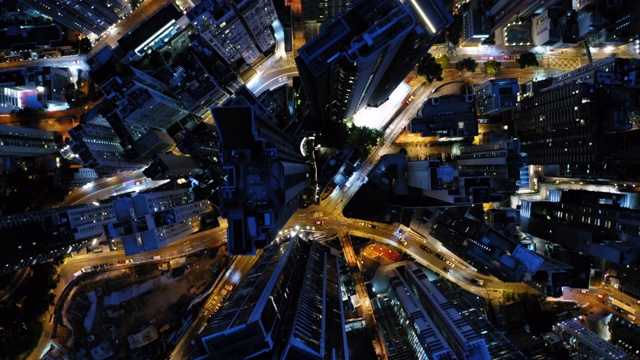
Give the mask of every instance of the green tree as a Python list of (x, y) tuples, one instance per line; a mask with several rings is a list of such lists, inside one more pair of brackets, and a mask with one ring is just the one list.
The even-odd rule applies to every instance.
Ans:
[(364, 127), (353, 126), (348, 130), (349, 132), (346, 143), (354, 152), (354, 155), (357, 159), (364, 158), (370, 154), (374, 147), (382, 144), (384, 133), (380, 130)]
[(476, 68), (477, 68), (478, 64), (473, 58), (469, 57), (457, 62), (455, 68), (459, 71), (466, 70), (470, 72), (475, 72)]
[(492, 75), (497, 75), (500, 71), (501, 66), (501, 62), (500, 62), (496, 60), (489, 60), (484, 63), (484, 67), (487, 74)]
[(450, 67), (450, 59), (447, 55), (443, 54), (442, 54), (435, 57), (436, 62), (443, 68), (441, 69), (446, 69)]
[(87, 37), (83, 37), (79, 42), (79, 49), (80, 53), (85, 54), (89, 53), (92, 50), (92, 46), (91, 42)]
[(539, 66), (539, 64), (535, 54), (530, 52), (526, 52), (526, 53), (521, 54), (518, 60), (517, 61), (519, 64), (521, 69), (523, 69), (527, 67), (535, 67)]
[(441, 65), (437, 63), (434, 57), (428, 52), (420, 61), (417, 66), (416, 70), (418, 75), (423, 76), (428, 83), (432, 83), (434, 81), (443, 81), (442, 75), (443, 69)]

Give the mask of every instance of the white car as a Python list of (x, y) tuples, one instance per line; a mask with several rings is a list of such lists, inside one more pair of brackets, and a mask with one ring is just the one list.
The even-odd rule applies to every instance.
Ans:
[(445, 261), (447, 265), (451, 266), (452, 268), (455, 267), (455, 264), (448, 260)]

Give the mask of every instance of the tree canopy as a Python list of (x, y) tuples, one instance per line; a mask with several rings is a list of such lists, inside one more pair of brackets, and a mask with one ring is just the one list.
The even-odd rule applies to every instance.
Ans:
[(420, 61), (417, 66), (417, 74), (424, 77), (428, 83), (432, 83), (434, 81), (441, 81), (444, 79), (442, 77), (443, 69), (442, 67), (430, 53), (427, 53)]
[(382, 144), (384, 133), (380, 130), (364, 127), (353, 126), (348, 129), (349, 132), (346, 144), (354, 151), (354, 155), (356, 159), (365, 158), (370, 154), (374, 147)]
[(440, 54), (435, 57), (436, 62), (443, 68), (441, 69), (446, 69), (450, 67), (450, 59), (447, 55), (443, 54)]
[(476, 68), (477, 68), (478, 64), (475, 59), (469, 57), (457, 62), (455, 68), (459, 71), (466, 70), (470, 72), (475, 72)]
[(521, 69), (523, 69), (527, 67), (535, 67), (539, 66), (535, 53), (527, 52), (522, 54), (521, 54), (518, 60), (517, 61), (519, 64)]
[(484, 67), (487, 74), (492, 75), (496, 75), (500, 72), (501, 62), (500, 62), (496, 60), (489, 60), (484, 63)]

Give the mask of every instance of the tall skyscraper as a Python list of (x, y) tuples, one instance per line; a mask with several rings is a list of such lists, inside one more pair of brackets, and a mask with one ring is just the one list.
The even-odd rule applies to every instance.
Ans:
[(162, 130), (166, 130), (187, 115), (188, 111), (175, 99), (165, 94), (166, 86), (159, 81), (133, 68), (133, 75), (129, 77), (114, 77), (100, 88), (107, 99), (114, 105), (118, 117), (123, 121)]
[(275, 45), (275, 40), (272, 34), (271, 25), (278, 18), (271, 0), (242, 0), (238, 1), (218, 0), (204, 0), (187, 14), (191, 22), (201, 35), (229, 65), (235, 65), (239, 62), (243, 62), (249, 65), (253, 65), (260, 60), (260, 56), (270, 51)]
[[(521, 150), (528, 154), (530, 165), (552, 165), (557, 167), (556, 175), (568, 177), (586, 177), (623, 176), (622, 172), (609, 175), (616, 164), (611, 160), (611, 156), (627, 151), (625, 142), (619, 139), (633, 134), (626, 132), (631, 126), (625, 113), (627, 93), (632, 91), (619, 86), (603, 87), (583, 82), (577, 83), (562, 83), (521, 99), (518, 103), (514, 116), (515, 130), (521, 142)], [(637, 158), (629, 153), (628, 159)]]
[(619, 264), (636, 264), (640, 256), (640, 213), (634, 209), (622, 208), (622, 196), (614, 193), (605, 193), (569, 190), (562, 192), (559, 201), (523, 201), (520, 210), (521, 220), (520, 224), (522, 231), (585, 254), (598, 257)]
[[(480, 360), (491, 359), (485, 339), (479, 335), (477, 323), (475, 328), (470, 325), (467, 312), (461, 313), (452, 303), (454, 299), (449, 299), (441, 292), (443, 288), (431, 282), (422, 268), (413, 263), (410, 263), (386, 270), (389, 283), (376, 283), (376, 292), (383, 292), (372, 303), (380, 325), (385, 347), (395, 358), (410, 359), (429, 359), (452, 360), (457, 359)], [(403, 328), (402, 334), (397, 332), (397, 327)], [(398, 349), (398, 344), (405, 345)], [(504, 344), (507, 340), (501, 340)]]
[(415, 0), (403, 3), (397, 0), (379, 0), (375, 1), (359, 1), (340, 15), (322, 24), (321, 33), (299, 49), (299, 56), (296, 61), (306, 95), (310, 102), (310, 112), (319, 121), (341, 121), (351, 116), (366, 105), (371, 106), (378, 106), (385, 102), (391, 93), (427, 51), (433, 39), (441, 33), (453, 20), (440, 0)]
[(103, 126), (87, 124), (81, 124), (69, 130), (69, 134), (72, 140), (73, 140), (68, 148), (64, 148), (61, 152), (64, 156), (70, 158), (77, 155), (82, 161), (84, 165), (93, 169), (103, 175), (111, 175), (114, 173), (122, 171), (132, 171), (140, 169), (147, 164), (130, 162), (125, 156), (125, 151), (121, 144), (121, 140), (112, 128)]
[(132, 11), (130, 4), (127, 0), (73, 0), (69, 1), (41, 0), (25, 0), (21, 1), (44, 15), (48, 16), (65, 26), (84, 35), (94, 34), (99, 35)]
[[(228, 251), (233, 254), (252, 254), (272, 241), (290, 217), (302, 204), (304, 191), (312, 184), (312, 166), (300, 153), (299, 147), (281, 130), (268, 120), (265, 110), (258, 105), (236, 105), (216, 107), (211, 110), (219, 132), (221, 156), (224, 168), (228, 173), (227, 184), (220, 189), (221, 208), (222, 216), (228, 219)], [(233, 99), (242, 104), (243, 99)]]
[(200, 359), (220, 358), (239, 359), (258, 357), (281, 359), (348, 359), (346, 334), (340, 289), (341, 283), (337, 256), (332, 253), (329, 248), (316, 242), (309, 243), (296, 236), (268, 246), (249, 272), (233, 291), (229, 298), (201, 332), (201, 340), (208, 354)]

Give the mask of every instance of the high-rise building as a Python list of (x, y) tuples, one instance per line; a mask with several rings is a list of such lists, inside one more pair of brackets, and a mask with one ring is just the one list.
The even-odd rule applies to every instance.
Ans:
[(541, 0), (516, 0), (512, 1), (506, 0), (501, 0), (499, 1), (495, 1), (489, 12), (492, 23), (491, 33), (493, 33), (497, 30), (505, 25), (510, 21), (517, 16), (524, 18), (528, 18), (534, 14), (539, 14), (545, 10), (561, 1), (559, 0), (553, 0), (549, 1)]
[(543, 239), (559, 244), (570, 249), (601, 258), (619, 264), (636, 264), (640, 255), (640, 213), (636, 210), (620, 207), (615, 193), (605, 193), (569, 190), (563, 191), (559, 201), (523, 201), (520, 208), (521, 226), (522, 231)]
[(0, 156), (33, 156), (50, 155), (56, 153), (58, 149), (53, 132), (44, 130), (4, 125), (0, 125)]
[(406, 163), (406, 178), (402, 181), (405, 187), (408, 186), (419, 190), (422, 195), (452, 204), (461, 204), (484, 203), (502, 200), (502, 196), (492, 189), (490, 176), (456, 176), (453, 167), (446, 165), (442, 166), (438, 160), (429, 160), (427, 161), (412, 161)]
[(460, 41), (461, 46), (477, 46), (491, 35), (491, 26), (489, 17), (487, 16), (487, 12), (483, 4), (481, 4), (480, 0), (473, 0), (465, 4), (461, 8), (463, 29), (462, 30)]
[(578, 323), (575, 319), (571, 319), (555, 324), (552, 329), (558, 334), (560, 338), (565, 338), (570, 337), (575, 340), (570, 343), (577, 349), (579, 349), (579, 353), (589, 358), (599, 358), (611, 360), (628, 360), (634, 358), (624, 351), (606, 340), (601, 336)]
[(477, 268), (485, 270), (505, 282), (521, 282), (527, 274), (535, 274), (544, 262), (542, 258), (521, 245), (518, 241), (505, 236), (494, 229), (469, 218), (458, 212), (452, 210), (448, 210), (437, 216), (430, 235), (442, 242), (445, 247), (463, 259), (468, 259), (473, 262)]
[[(414, 263), (410, 263), (399, 267), (399, 271), (395, 269), (390, 275), (391, 286), (395, 295), (391, 297), (397, 303), (393, 305), (408, 308), (407, 306), (417, 306), (425, 311), (422, 313), (424, 336), (428, 337), (432, 331), (438, 332), (449, 343), (446, 347), (432, 335), (431, 343), (423, 350), (429, 358), (442, 359), (457, 359), (489, 360), (490, 357), (485, 340), (476, 332), (448, 300), (428, 278), (423, 270)], [(411, 331), (416, 331), (417, 327), (415, 325)], [(426, 325), (430, 328), (427, 332)], [(420, 320), (417, 316), (414, 320)], [(411, 300), (416, 298), (417, 302)], [(428, 347), (433, 344), (433, 348)]]
[(120, 139), (112, 128), (102, 126), (86, 124), (81, 124), (68, 131), (72, 141), (70, 145), (71, 154), (68, 149), (64, 149), (60, 152), (66, 156), (72, 156), (77, 155), (87, 167), (92, 168), (102, 175), (109, 175), (122, 171), (131, 171), (141, 169), (146, 164), (130, 162), (126, 159), (124, 154), (124, 150), (120, 143)]
[(132, 10), (128, 1), (124, 0), (75, 0), (63, 2), (52, 0), (23, 0), (24, 3), (44, 15), (50, 17), (56, 21), (69, 28), (84, 35), (88, 35), (92, 34), (99, 35), (116, 23), (122, 18), (129, 14)]
[(300, 147), (271, 121), (269, 113), (258, 104), (251, 105), (245, 96), (238, 95), (224, 104), (229, 106), (216, 107), (211, 110), (219, 132), (221, 156), (224, 169), (227, 173), (227, 184), (220, 189), (221, 208), (222, 216), (228, 219), (228, 249), (231, 254), (251, 254), (270, 243), (295, 211), (304, 204), (303, 198), (314, 180), (312, 166), (300, 152)]
[(443, 138), (470, 137), (478, 135), (478, 126), (475, 95), (469, 94), (464, 95), (456, 94), (450, 94), (441, 96), (428, 98), (420, 109), (417, 116), (410, 121), (408, 128), (409, 132), (414, 133), (420, 133), (423, 137), (436, 136)]
[(274, 50), (275, 44), (275, 39), (272, 33), (272, 25), (277, 19), (277, 14), (274, 6), (271, 0), (236, 0), (231, 2), (237, 13), (242, 19), (247, 29), (252, 35), (259, 50), (264, 54)]
[(240, 359), (262, 356), (280, 359), (348, 359), (348, 354), (343, 311), (340, 291), (341, 283), (338, 263), (339, 258), (326, 247), (318, 243), (309, 243), (295, 236), (267, 246), (260, 258), (201, 332), (201, 340), (208, 354), (199, 359), (217, 358)]
[(460, 153), (456, 158), (456, 163), (458, 167), (458, 175), (462, 177), (486, 176), (491, 178), (492, 189), (501, 193), (512, 194), (522, 187), (528, 187), (529, 181), (527, 171), (526, 178), (521, 179), (525, 160), (520, 154), (519, 141), (515, 139), (513, 140), (503, 140), (476, 145), (465, 146), (460, 148)]
[(400, 323), (404, 328), (415, 357), (413, 358), (424, 360), (429, 359), (452, 360), (458, 358), (425, 310), (417, 297), (396, 268), (389, 271), (390, 290), (388, 293), (391, 303)]
[[(176, 57), (180, 60), (174, 61), (173, 65), (164, 69), (154, 75), (158, 78), (163, 80), (168, 86), (171, 93), (182, 105), (185, 109), (196, 116), (203, 117), (209, 113), (211, 107), (220, 105), (233, 94), (226, 88), (226, 84), (220, 84), (217, 78), (200, 59), (198, 52), (192, 45)], [(233, 74), (233, 70), (227, 67), (226, 71)], [(207, 59), (208, 63), (213, 59)]]
[(192, 24), (200, 33), (200, 34), (225, 61), (230, 64), (234, 64), (241, 59), (247, 64), (253, 64), (260, 55), (258, 48), (241, 21), (230, 5), (220, 1), (210, 0), (203, 0), (187, 14)]
[(113, 204), (116, 214), (116, 219), (108, 224), (109, 238), (121, 238), (125, 253), (131, 255), (164, 247), (169, 244), (201, 229), (201, 216), (213, 211), (213, 206), (206, 200), (194, 201), (192, 192), (188, 188), (148, 193), (140, 193), (131, 198), (125, 197), (116, 199)]
[(396, 0), (378, 0), (376, 1), (360, 1), (348, 8), (339, 16), (333, 18), (322, 25), (320, 34), (299, 49), (299, 55), (296, 60), (306, 95), (310, 103), (310, 113), (319, 121), (341, 121), (351, 116), (365, 106), (378, 106), (385, 102), (391, 93), (413, 68), (428, 49), (433, 39), (452, 22), (452, 18), (440, 0), (424, 0), (402, 3)]
[(182, 35), (186, 38), (185, 27), (179, 20), (185, 15), (174, 2), (168, 2), (166, 5), (147, 16), (132, 29), (125, 34), (118, 40), (117, 55), (119, 61), (126, 64), (135, 61), (141, 60), (143, 56), (149, 54), (177, 36)]
[(564, 82), (565, 77), (561, 76), (560, 83), (521, 99), (514, 114), (515, 131), (521, 142), (521, 150), (527, 154), (530, 164), (537, 165), (556, 166), (553, 171), (556, 176), (573, 177), (600, 177), (623, 178), (634, 168), (624, 168), (624, 164), (637, 163), (638, 159), (622, 139), (635, 134), (628, 132), (632, 126), (626, 114), (629, 105), (636, 102), (629, 97), (637, 90), (620, 85), (579, 82)]
[(161, 82), (133, 68), (133, 75), (126, 78), (114, 77), (102, 86), (101, 90), (107, 99), (114, 105), (118, 117), (123, 121), (163, 130), (167, 129), (186, 116), (188, 112), (177, 100), (165, 94), (166, 86)]
[(253, 1), (247, 0), (236, 1), (218, 0), (204, 0), (191, 10), (187, 15), (200, 34), (227, 63), (241, 70), (242, 68), (237, 62), (242, 62), (248, 65), (254, 65), (260, 60), (261, 56), (272, 50), (275, 45), (275, 40), (272, 34), (271, 25), (277, 18), (276, 12), (271, 0), (257, 0)]
[(44, 67), (26, 67), (25, 73), (26, 86), (36, 90), (38, 101), (46, 107), (48, 105), (66, 105), (67, 101), (65, 95), (67, 86), (70, 82), (70, 76), (69, 69), (65, 68), (58, 68), (46, 66)]
[(278, 232), (302, 203), (301, 195), (312, 182), (311, 166), (304, 161), (303, 157), (295, 152), (292, 142), (277, 128), (254, 114), (253, 107), (244, 106), (240, 107), (222, 107), (211, 109), (220, 133), (223, 165), (228, 174), (227, 185), (220, 190), (222, 215), (229, 220), (228, 241), (229, 251), (234, 254), (246, 254), (255, 253), (256, 248), (263, 247), (274, 239)]
[(478, 110), (481, 115), (486, 115), (498, 113), (513, 109), (516, 107), (518, 96), (519, 86), (517, 78), (507, 78), (503, 79), (492, 79), (484, 82), (484, 83), (474, 86), (474, 90), (476, 98)]

